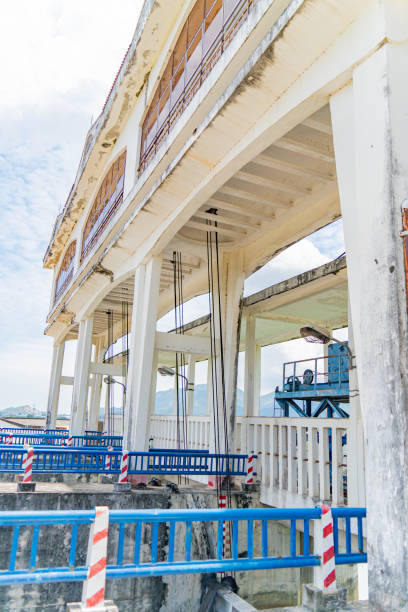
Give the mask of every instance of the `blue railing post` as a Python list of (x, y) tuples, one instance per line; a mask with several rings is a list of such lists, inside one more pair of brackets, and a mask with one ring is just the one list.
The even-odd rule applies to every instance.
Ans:
[[(299, 567), (318, 567), (320, 563), (318, 544), (315, 540), (315, 553), (309, 554), (309, 526), (311, 521), (318, 525), (321, 515), (320, 507), (289, 509), (267, 508), (222, 510), (214, 509), (196, 510), (171, 509), (143, 510), (109, 510), (109, 526), (117, 524), (120, 529), (115, 549), (112, 553), (113, 564), (107, 566), (106, 571), (107, 578), (116, 578), (211, 572), (236, 571)], [(78, 526), (91, 525), (95, 519), (95, 510), (91, 511), (0, 512), (0, 537), (2, 528), (13, 528), (11, 539), (10, 555), (6, 569), (0, 569), (0, 585), (73, 581), (85, 580), (89, 568), (77, 564), (78, 546), (84, 551), (84, 542), (78, 542)], [(339, 550), (338, 538), (334, 538), (335, 558), (336, 564), (367, 562), (367, 556), (362, 550), (364, 542), (362, 530), (365, 508), (334, 508), (332, 512), (335, 532), (339, 529), (338, 520), (345, 520), (346, 530), (345, 534), (346, 546), (345, 552)], [(215, 558), (196, 559), (193, 547), (192, 523), (217, 524), (217, 550)], [(268, 553), (268, 526), (271, 521), (280, 522), (289, 520), (290, 554), (286, 556)], [(54, 547), (47, 552), (46, 567), (38, 549), (39, 536), (51, 525), (62, 527), (61, 533), (53, 529)], [(16, 569), (16, 558), (24, 557), (18, 547), (28, 540), (19, 538), (20, 527), (32, 529), (31, 547), (25, 566)], [(59, 547), (58, 538), (61, 537), (61, 545), (66, 545), (66, 527), (71, 529), (67, 566), (57, 567), (51, 553)], [(184, 561), (174, 561), (175, 534), (177, 525), (181, 525), (184, 530)], [(141, 561), (141, 553), (143, 530), (146, 524), (152, 525), (150, 559)], [(232, 524), (232, 558), (223, 558), (223, 523)], [(168, 528), (168, 549), (167, 558), (162, 558), (163, 551), (159, 556), (161, 526)], [(297, 550), (296, 541), (296, 521), (304, 521), (304, 551)], [(262, 553), (254, 557), (254, 525), (261, 525)], [(246, 522), (247, 548), (246, 555), (239, 550), (239, 534)], [(128, 548), (125, 540), (134, 536), (134, 547), (133, 560), (124, 559), (124, 550)], [(354, 551), (351, 535), (352, 521), (356, 521), (357, 529), (358, 550)], [(315, 530), (315, 539), (319, 530), (318, 526)], [(134, 524), (135, 530), (129, 529)]]

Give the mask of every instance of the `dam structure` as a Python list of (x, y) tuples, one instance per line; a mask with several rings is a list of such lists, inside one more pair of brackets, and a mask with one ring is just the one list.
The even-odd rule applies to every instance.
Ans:
[[(100, 114), (88, 131), (73, 186), (54, 226), (42, 265), (54, 273), (45, 333), (54, 340), (45, 432), (1, 432), (3, 499), (0, 527), (10, 531), (0, 550), (9, 565), (0, 576), (0, 599), (5, 610), (22, 609), (31, 600), (35, 609), (93, 609), (86, 603), (92, 575), (87, 528), (96, 529), (100, 508), (109, 508), (108, 549), (105, 555), (107, 594), (100, 610), (250, 610), (297, 606), (303, 610), (361, 609), (408, 612), (407, 438), (408, 282), (408, 87), (408, 4), (398, 0), (145, 0), (136, 30)], [(346, 254), (246, 295), (243, 284), (256, 272), (294, 244), (341, 219)], [(265, 348), (301, 338), (322, 345), (319, 353), (304, 342), (300, 358), (276, 365), (282, 371), (272, 411), (261, 415), (261, 381)], [(157, 375), (171, 376), (174, 389), (171, 415), (155, 412)], [(37, 490), (16, 493), (13, 479), (29, 456), (24, 443), (33, 448), (32, 478)], [(69, 433), (55, 431), (62, 388), (72, 390)], [(358, 598), (358, 573), (368, 561), (368, 602), (345, 603)], [(206, 372), (206, 409), (196, 414), (197, 371)], [(47, 564), (46, 529), (66, 544), (66, 559), (56, 543), (54, 563)], [(65, 347), (76, 342), (75, 371), (63, 376)], [(187, 303), (202, 296), (203, 316), (186, 322)], [(244, 357), (243, 411), (237, 415), (237, 372)], [(170, 323), (164, 332), (158, 322), (166, 316)], [(48, 587), (34, 578), (39, 570)], [(23, 538), (23, 526), (35, 535)]]

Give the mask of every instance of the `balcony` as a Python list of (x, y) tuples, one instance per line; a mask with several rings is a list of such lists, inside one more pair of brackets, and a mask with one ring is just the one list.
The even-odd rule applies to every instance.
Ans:
[[(211, 4), (203, 13), (204, 17), (199, 25), (194, 27), (194, 35), (189, 36), (190, 21), (194, 21), (194, 11), (204, 5), (203, 0), (199, 0), (193, 8), (178, 40), (169, 62), (158, 85), (150, 108), (143, 124), (141, 154), (139, 168), (139, 173), (145, 169), (165, 138), (173, 127), (231, 42), (257, 0), (215, 0)], [(181, 58), (179, 46), (184, 48)]]

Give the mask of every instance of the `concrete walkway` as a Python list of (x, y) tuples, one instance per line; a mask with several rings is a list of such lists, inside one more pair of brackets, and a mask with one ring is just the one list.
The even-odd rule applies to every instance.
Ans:
[[(355, 602), (350, 602), (347, 604), (347, 608), (342, 608), (337, 610), (337, 612), (369, 612), (369, 603), (366, 601), (357, 601)], [(307, 612), (308, 608), (301, 606), (294, 607), (276, 608), (272, 608), (262, 611), (265, 612)]]

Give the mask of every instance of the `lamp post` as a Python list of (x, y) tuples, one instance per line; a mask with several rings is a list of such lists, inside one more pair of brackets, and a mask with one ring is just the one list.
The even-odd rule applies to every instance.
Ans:
[(328, 344), (332, 342), (335, 342), (346, 348), (350, 358), (350, 367), (352, 367), (352, 360), (353, 356), (348, 344), (333, 337), (328, 336), (327, 334), (322, 331), (309, 326), (300, 328), (300, 334), (306, 341), (311, 342), (323, 344)]
[(159, 374), (163, 376), (175, 376), (183, 378), (185, 381), (185, 387), (187, 391), (194, 391), (194, 383), (190, 383), (185, 375), (181, 374), (182, 373), (176, 372), (172, 368), (165, 366), (159, 366), (158, 369)]
[(109, 385), (112, 384), (117, 384), (121, 385), (124, 389), (124, 393), (126, 396), (126, 385), (115, 379), (111, 376), (108, 376), (104, 378), (104, 382)]

